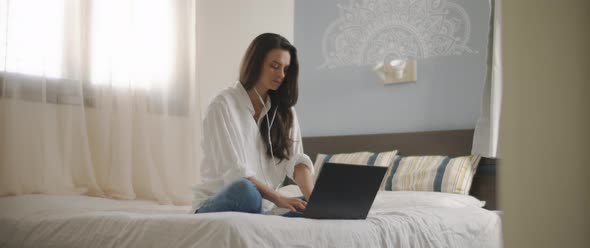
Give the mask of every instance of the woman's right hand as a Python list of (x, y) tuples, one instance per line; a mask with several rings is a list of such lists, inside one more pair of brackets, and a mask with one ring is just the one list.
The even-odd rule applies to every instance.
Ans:
[(307, 203), (301, 199), (297, 197), (290, 198), (290, 197), (279, 196), (275, 202), (274, 201), (275, 205), (281, 208), (285, 208), (290, 210), (294, 212), (301, 212), (305, 210), (306, 206)]

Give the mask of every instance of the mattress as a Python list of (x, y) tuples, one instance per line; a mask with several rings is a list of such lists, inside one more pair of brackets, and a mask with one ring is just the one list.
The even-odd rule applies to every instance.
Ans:
[(0, 247), (501, 247), (501, 224), (498, 214), (481, 208), (482, 203), (469, 196), (431, 192), (379, 192), (366, 220), (317, 220), (301, 218), (289, 218), (273, 215), (262, 215), (232, 212), (202, 214), (196, 215), (188, 213), (190, 206), (167, 206), (148, 201), (125, 201), (82, 196), (38, 195), (25, 195), (0, 198)]

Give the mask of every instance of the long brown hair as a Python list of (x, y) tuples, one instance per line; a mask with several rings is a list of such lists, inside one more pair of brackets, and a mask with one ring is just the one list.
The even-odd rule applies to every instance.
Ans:
[[(271, 90), (268, 91), (272, 106), (265, 118), (271, 118), (274, 108), (278, 110), (274, 121), (271, 127), (270, 135), (273, 146), (272, 149), (275, 157), (281, 160), (290, 158), (293, 141), (290, 135), (293, 125), (294, 120), (291, 108), (297, 103), (298, 95), (298, 77), (299, 69), (296, 49), (287, 39), (277, 34), (269, 33), (265, 33), (256, 37), (249, 46), (243, 58), (240, 70), (239, 80), (247, 91), (252, 89), (259, 79), (266, 55), (273, 49), (279, 48), (290, 52), (290, 63), (281, 86), (275, 91)], [(264, 144), (266, 144), (267, 154), (270, 158), (271, 152), (268, 140), (268, 129), (267, 125), (260, 125), (260, 131)]]

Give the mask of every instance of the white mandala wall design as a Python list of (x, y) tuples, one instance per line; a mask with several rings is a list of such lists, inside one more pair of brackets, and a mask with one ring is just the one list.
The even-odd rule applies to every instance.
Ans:
[(346, 5), (338, 5), (340, 12), (340, 17), (329, 25), (324, 34), (322, 47), (322, 51), (325, 61), (319, 68), (333, 68), (350, 65), (373, 65), (378, 62), (400, 58), (422, 58), (438, 56), (459, 55), (466, 53), (478, 53), (467, 46), (470, 36), (470, 19), (464, 8), (457, 4), (444, 0), (352, 0)]

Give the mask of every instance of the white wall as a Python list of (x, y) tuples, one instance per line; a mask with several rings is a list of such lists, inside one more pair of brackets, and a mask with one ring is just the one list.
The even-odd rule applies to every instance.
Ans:
[(265, 32), (279, 33), (293, 43), (294, 24), (294, 4), (292, 0), (198, 0), (196, 4), (196, 22), (197, 30), (196, 47), (197, 59), (196, 63), (197, 69), (197, 78), (200, 89), (201, 109), (204, 114), (210, 100), (221, 90), (234, 83), (238, 78), (240, 62), (250, 42), (258, 35)]
[(500, 170), (500, 206), (504, 211), (504, 231), (505, 247), (590, 247), (590, 76), (589, 72), (590, 66), (590, 0), (551, 1), (547, 0), (521, 0), (516, 1), (503, 1), (503, 21), (504, 95), (500, 132), (500, 156), (502, 160)]

